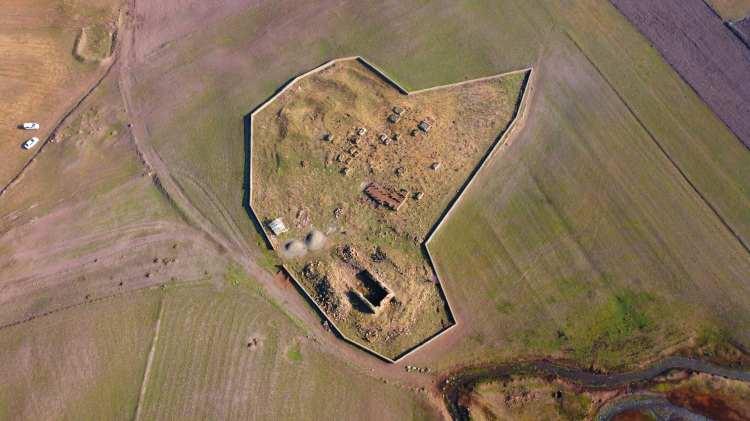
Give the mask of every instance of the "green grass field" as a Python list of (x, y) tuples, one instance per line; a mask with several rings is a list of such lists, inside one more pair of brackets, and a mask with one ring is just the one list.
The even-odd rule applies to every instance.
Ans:
[[(534, 65), (537, 81), (526, 125), (512, 145), (479, 175), (478, 183), (432, 246), (450, 298), (460, 308), (471, 309), (471, 341), (444, 356), (444, 365), (469, 360), (548, 354), (570, 356), (583, 363), (618, 365), (632, 363), (691, 337), (705, 326), (747, 333), (750, 302), (742, 276), (750, 267), (748, 254), (693, 189), (692, 185), (746, 244), (750, 238), (750, 155), (648, 44), (606, 1), (587, 1), (564, 5), (510, 1), (407, 5), (391, 5), (380, 9), (344, 6), (335, 14), (313, 13), (309, 27), (289, 29), (284, 37), (267, 38), (276, 28), (268, 23), (273, 17), (301, 12), (287, 2), (224, 19), (221, 26), (200, 31), (174, 43), (169, 59), (157, 59), (140, 69), (142, 101), (157, 100), (152, 94), (180, 79), (194, 99), (165, 99), (149, 119), (154, 135), (151, 140), (178, 180), (185, 176), (214, 194), (212, 207), (202, 208), (219, 228), (238, 227), (237, 239), (254, 245), (256, 236), (241, 204), (244, 161), (242, 116), (263, 101), (288, 78), (334, 57), (361, 54), (412, 90)], [(329, 30), (358, 13), (368, 17), (346, 33)], [(219, 57), (232, 58), (230, 65), (216, 66)], [(169, 68), (169, 84), (160, 77)], [(581, 308), (593, 311), (579, 318)], [(252, 56), (243, 52), (257, 46)], [(221, 39), (221, 48), (210, 47)]]
[(419, 403), (421, 398), (412, 392), (385, 384), (334, 359), (306, 336), (304, 330), (253, 291), (258, 286), (246, 279), (219, 288), (209, 285), (180, 286), (167, 288), (160, 330), (140, 419), (344, 419), (356, 415), (371, 414), (379, 419), (425, 419), (431, 414)]
[(0, 335), (3, 356), (0, 360), (0, 370), (3, 374), (3, 381), (0, 387), (0, 419), (133, 419), (162, 294), (157, 290), (140, 292), (121, 298), (104, 300), (90, 305), (81, 306), (3, 330)]
[[(586, 97), (611, 98), (612, 89), (596, 71), (577, 73), (575, 82), (571, 78), (577, 52), (573, 50), (538, 67), (537, 97), (532, 101), (525, 130), (481, 176), (430, 246), (438, 265), (447, 278), (447, 294), (460, 302), (481, 303), (480, 308), (492, 308), (496, 311), (469, 315), (469, 326), (489, 349), (468, 345), (464, 347), (476, 358), (484, 358), (493, 353), (563, 354), (587, 364), (614, 366), (636, 361), (694, 335), (708, 323), (718, 322), (722, 329), (737, 332), (737, 339), (747, 341), (742, 327), (748, 325), (746, 284), (742, 280), (750, 268), (748, 255), (686, 183), (623, 104), (615, 99), (593, 110), (586, 105)], [(574, 82), (581, 93), (568, 89)], [(511, 327), (500, 331), (493, 327), (499, 325)], [(556, 135), (555, 143), (542, 140)]]

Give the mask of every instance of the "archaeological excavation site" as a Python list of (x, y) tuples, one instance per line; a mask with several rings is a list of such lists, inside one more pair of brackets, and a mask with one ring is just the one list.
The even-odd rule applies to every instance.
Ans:
[[(529, 72), (522, 71), (409, 93), (359, 57), (332, 61), (295, 79), (251, 115), (251, 185), (250, 206), (286, 270), (345, 338), (393, 361), (451, 326), (455, 323), (424, 243), (514, 119)], [(470, 286), (471, 279), (453, 280)]]

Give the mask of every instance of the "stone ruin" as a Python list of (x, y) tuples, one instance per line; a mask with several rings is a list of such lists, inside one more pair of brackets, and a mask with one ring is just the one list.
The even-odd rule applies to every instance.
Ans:
[(356, 274), (357, 286), (351, 289), (352, 294), (357, 297), (368, 311), (373, 314), (378, 314), (389, 300), (394, 297), (394, 293), (390, 289), (390, 288), (381, 281), (369, 270), (363, 270)]
[(397, 211), (405, 201), (406, 197), (403, 193), (386, 187), (380, 186), (374, 183), (370, 183), (364, 190), (364, 193), (379, 205), (383, 206), (393, 211)]

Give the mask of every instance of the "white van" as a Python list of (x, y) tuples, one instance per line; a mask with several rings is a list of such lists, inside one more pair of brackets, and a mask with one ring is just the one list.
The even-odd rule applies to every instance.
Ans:
[(23, 148), (28, 150), (35, 146), (39, 141), (39, 138), (37, 137), (33, 137), (24, 142), (23, 147)]

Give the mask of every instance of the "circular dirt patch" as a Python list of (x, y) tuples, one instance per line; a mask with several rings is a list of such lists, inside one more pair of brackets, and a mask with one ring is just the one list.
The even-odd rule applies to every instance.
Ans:
[(283, 256), (287, 258), (291, 258), (300, 257), (306, 254), (307, 248), (304, 243), (298, 240), (290, 240), (284, 244), (282, 248), (282, 252)]
[(317, 230), (312, 230), (305, 238), (305, 242), (307, 249), (312, 250), (318, 250), (322, 248), (325, 244), (327, 238), (323, 233)]

